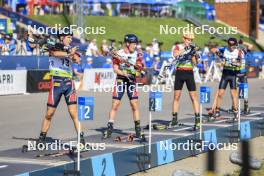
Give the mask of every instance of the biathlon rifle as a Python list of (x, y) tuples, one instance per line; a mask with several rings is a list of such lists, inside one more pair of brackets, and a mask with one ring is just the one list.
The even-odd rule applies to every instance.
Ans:
[(200, 48), (194, 44), (192, 43), (187, 47), (185, 47), (183, 52), (179, 55), (175, 57), (172, 63), (172, 65), (178, 65), (176, 64), (180, 63), (192, 60), (192, 58), (195, 54), (196, 55), (197, 52)]

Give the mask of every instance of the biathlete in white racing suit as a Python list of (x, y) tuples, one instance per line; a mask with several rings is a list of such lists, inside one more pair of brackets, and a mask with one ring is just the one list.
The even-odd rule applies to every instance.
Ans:
[(112, 99), (112, 106), (111, 110), (109, 114), (109, 120), (107, 124), (107, 128), (103, 134), (103, 138), (107, 138), (111, 137), (112, 132), (114, 128), (114, 124), (116, 116), (116, 114), (121, 102), (121, 99), (126, 91), (128, 97), (130, 101), (130, 105), (133, 113), (133, 118), (135, 126), (135, 137), (143, 139), (144, 137), (143, 131), (141, 130), (140, 123), (140, 117), (138, 103), (138, 93), (136, 89), (136, 77), (140, 71), (143, 66), (142, 61), (141, 54), (136, 51), (136, 47), (138, 42), (137, 36), (133, 34), (126, 34), (124, 40), (125, 45), (123, 49), (114, 52), (112, 60), (113, 60), (113, 67), (114, 71), (117, 75), (114, 88)]

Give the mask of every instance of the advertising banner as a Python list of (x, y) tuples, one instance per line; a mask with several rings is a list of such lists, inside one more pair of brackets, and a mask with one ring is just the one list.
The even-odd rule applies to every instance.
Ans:
[(19, 94), (21, 94), (26, 93), (26, 89), (27, 71), (25, 70), (1, 70), (0, 73), (0, 95)]

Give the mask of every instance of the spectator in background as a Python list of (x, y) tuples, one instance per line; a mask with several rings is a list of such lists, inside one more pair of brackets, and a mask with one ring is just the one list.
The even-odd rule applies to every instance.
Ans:
[(160, 72), (161, 66), (160, 58), (159, 57), (155, 57), (154, 60), (154, 62), (152, 66), (153, 70), (153, 76), (152, 83), (155, 83)]
[(103, 64), (102, 68), (112, 68), (112, 60), (109, 58), (107, 58), (105, 63)]
[(123, 45), (123, 42), (121, 41), (118, 42), (119, 44), (117, 49), (122, 49)]
[(97, 40), (95, 39), (93, 39), (88, 46), (86, 51), (86, 55), (92, 57), (92, 56), (97, 57), (99, 56), (99, 51), (97, 46), (97, 42), (96, 44)]
[(8, 56), (9, 54), (9, 44), (10, 40), (6, 37), (8, 36), (5, 36), (5, 40), (3, 44), (2, 45), (1, 55)]
[(148, 52), (143, 52), (143, 58), (144, 64), (145, 64), (147, 68), (151, 68), (153, 64), (153, 61)]
[(38, 46), (36, 44), (30, 43), (29, 35), (32, 35), (30, 34), (29, 34), (26, 39), (25, 42), (24, 42), (22, 47), (24, 47), (26, 52), (26, 55), (29, 56), (33, 55), (33, 53), (34, 49)]
[(100, 16), (104, 15), (104, 10), (102, 8), (100, 3), (93, 3), (92, 15), (96, 16)]
[(117, 48), (116, 47), (115, 45), (117, 44), (114, 42), (117, 42), (113, 39), (110, 39), (110, 45), (109, 49), (110, 51)]
[(5, 38), (4, 43), (2, 45), (2, 55), (13, 55), (15, 54), (16, 44), (15, 46), (15, 41), (12, 39), (12, 35), (6, 35)]
[(87, 63), (84, 64), (83, 70), (88, 69), (92, 69), (92, 67), (93, 59), (89, 57), (87, 59)]
[(171, 65), (169, 69), (171, 71), (172, 71), (173, 74), (176, 70), (175, 65), (173, 63), (173, 58), (169, 58), (168, 60), (168, 64)]
[(70, 10), (69, 14), (70, 16), (74, 15), (75, 11), (74, 13), (74, 4), (72, 2), (69, 6), (69, 12)]
[(209, 69), (208, 58), (204, 58), (204, 59), (200, 61), (197, 65), (198, 70), (199, 68), (200, 77), (203, 79), (205, 79), (207, 73)]
[(106, 5), (107, 13), (108, 16), (113, 16), (112, 5), (111, 3), (107, 3)]
[(23, 33), (22, 35), (21, 33), (17, 36), (16, 49), (16, 55), (26, 55), (25, 41), (25, 37)]
[(11, 55), (15, 55), (16, 53), (16, 45), (17, 43), (15, 38), (13, 38), (17, 35), (10, 34), (10, 38), (9, 49), (9, 54)]
[(4, 44), (4, 34), (0, 33), (0, 56), (2, 53), (2, 48)]
[(116, 12), (119, 17), (121, 9), (121, 4), (119, 3), (117, 3), (116, 6)]
[(83, 73), (84, 71), (81, 64), (73, 63), (72, 66), (73, 74), (73, 78), (75, 81), (75, 86), (76, 90), (82, 90), (83, 82)]
[(204, 48), (202, 54), (203, 57), (208, 57), (210, 52), (209, 47), (207, 44), (203, 46), (205, 47)]
[(82, 78), (83, 74), (83, 69), (81, 64), (73, 63), (72, 66), (74, 76), (75, 76), (80, 79)]
[(160, 49), (159, 44), (156, 38), (153, 38), (152, 45), (153, 56), (155, 57), (159, 57), (160, 53)]
[(109, 47), (106, 40), (104, 39), (102, 40), (101, 49), (100, 47), (102, 56), (107, 56), (109, 53)]
[(146, 52), (147, 52), (149, 57), (152, 58), (153, 58), (153, 55), (152, 44), (147, 44), (146, 48)]
[(142, 49), (142, 40), (139, 40), (139, 41), (136, 47), (137, 47), (137, 50)]
[(173, 51), (174, 51), (176, 46), (180, 44), (180, 42), (176, 41), (172, 47), (171, 52), (172, 54), (172, 58), (173, 56)]

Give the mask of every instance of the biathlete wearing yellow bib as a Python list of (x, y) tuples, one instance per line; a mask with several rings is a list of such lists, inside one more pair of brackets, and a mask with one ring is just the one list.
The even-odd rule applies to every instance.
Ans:
[(243, 55), (240, 49), (234, 49), (233, 51), (229, 51), (228, 48), (222, 48), (218, 50), (222, 55), (222, 56), (225, 61), (222, 77), (219, 85), (219, 89), (226, 89), (226, 88), (229, 82), (230, 88), (231, 89), (236, 89), (237, 87), (237, 83), (236, 81), (238, 71), (239, 73), (240, 67), (240, 66), (233, 65), (234, 62), (240, 62), (242, 59)]
[(60, 101), (62, 95), (64, 95), (67, 105), (70, 105), (78, 103), (77, 102), (76, 92), (74, 83), (72, 79), (73, 74), (71, 64), (72, 66), (72, 62), (70, 59), (66, 58), (59, 58), (51, 57), (50, 60), (50, 73), (52, 77), (51, 80), (51, 85), (49, 93), (48, 101), (47, 105), (55, 108), (57, 107)]
[(190, 47), (184, 47), (183, 43), (178, 45), (176, 45), (175, 50), (180, 50), (178, 51), (185, 49), (185, 50), (181, 57), (187, 58), (178, 63), (176, 66), (176, 73), (175, 77), (174, 90), (182, 90), (185, 81), (188, 91), (196, 91), (196, 86), (194, 78), (193, 68), (192, 59), (190, 59), (194, 56), (191, 54), (192, 50)]

